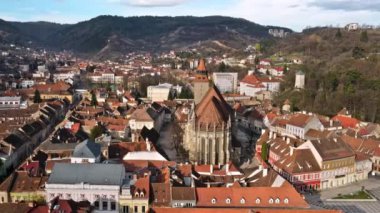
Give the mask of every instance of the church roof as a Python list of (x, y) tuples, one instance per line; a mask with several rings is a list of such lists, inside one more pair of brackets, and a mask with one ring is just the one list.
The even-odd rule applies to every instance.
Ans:
[(223, 124), (226, 124), (232, 111), (231, 107), (227, 103), (224, 99), (215, 85), (206, 93), (206, 94), (201, 101), (196, 107), (195, 111), (197, 120), (197, 126), (200, 126), (202, 128), (206, 128), (207, 126), (210, 128), (216, 127), (217, 128), (221, 128)]

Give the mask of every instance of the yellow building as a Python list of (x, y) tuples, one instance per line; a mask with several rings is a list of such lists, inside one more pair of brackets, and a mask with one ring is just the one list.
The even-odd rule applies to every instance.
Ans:
[(41, 176), (35, 177), (29, 176), (28, 171), (17, 171), (8, 177), (0, 186), (0, 203), (5, 203), (28, 202), (32, 201), (39, 202), (44, 202), (45, 193), (43, 187), (48, 177), (44, 176), (45, 177), (39, 177)]

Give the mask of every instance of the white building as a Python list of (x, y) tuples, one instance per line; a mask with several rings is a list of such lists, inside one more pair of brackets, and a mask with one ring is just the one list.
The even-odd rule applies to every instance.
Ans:
[(349, 23), (351, 24), (347, 24), (345, 27), (346, 30), (349, 31), (357, 31), (359, 28), (359, 24), (357, 23)]
[(89, 201), (95, 208), (95, 212), (113, 213), (119, 212), (119, 200), (120, 190), (124, 180), (125, 180), (125, 170), (123, 164), (72, 164), (56, 163), (50, 176), (45, 186), (46, 194), (46, 201), (48, 202), (57, 197), (64, 199), (71, 199), (77, 202), (82, 201)]
[(305, 75), (302, 71), (298, 71), (296, 74), (295, 83), (295, 88), (298, 89), (304, 89), (305, 85)]
[[(173, 85), (168, 83), (163, 83), (165, 84), (160, 84), (156, 86), (148, 86), (147, 89), (147, 98), (154, 102), (161, 102), (167, 100), (168, 100), (169, 94), (172, 90), (173, 89)], [(181, 87), (180, 90), (182, 89)]]
[(280, 80), (274, 77), (269, 76), (271, 77), (260, 78), (255, 75), (250, 71), (247, 76), (244, 77), (240, 82), (240, 94), (249, 96), (256, 97), (258, 92), (264, 91), (277, 92), (279, 91), (280, 87)]
[(5, 97), (0, 97), (0, 110), (9, 109), (16, 109), (21, 108), (21, 97), (19, 96), (15, 97), (7, 96), (3, 96)]
[(21, 81), (21, 87), (24, 88), (30, 88), (35, 85), (35, 81), (33, 80), (25, 79)]
[(289, 135), (293, 135), (298, 137), (302, 139), (305, 139), (305, 134), (311, 129), (322, 131), (324, 127), (316, 115), (303, 113), (297, 113), (299, 114), (295, 114), (291, 117), (286, 125), (286, 133)]
[(222, 93), (230, 92), (232, 93), (237, 91), (237, 85), (238, 73), (226, 73), (214, 72), (213, 75), (213, 79), (214, 83)]

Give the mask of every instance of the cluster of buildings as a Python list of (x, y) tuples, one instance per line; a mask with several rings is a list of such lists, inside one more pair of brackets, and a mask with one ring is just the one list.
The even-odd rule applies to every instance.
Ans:
[[(147, 90), (147, 98), (138, 98), (129, 85), (134, 89), (139, 86), (139, 77), (146, 75), (158, 75), (169, 70), (165, 60), (178, 60), (174, 51), (160, 56), (164, 61), (155, 66), (149, 54), (128, 54), (122, 63), (107, 61), (95, 64), (84, 62), (79, 63), (68, 60), (51, 71), (44, 64), (30, 70), (30, 66), (20, 66), (21, 71), (32, 75), (27, 79), (9, 81), (0, 98), (0, 157), (5, 161), (2, 169), (5, 179), (0, 185), (0, 210), (16, 208), (23, 212), (169, 212), (173, 211), (196, 212), (221, 211), (222, 207), (227, 212), (284, 212), (291, 211), (336, 213), (341, 211), (312, 209), (298, 190), (319, 190), (344, 185), (367, 178), (369, 172), (380, 172), (379, 144), (380, 128), (374, 124), (365, 124), (351, 117), (346, 110), (332, 118), (306, 113), (290, 113), (290, 103), (286, 101), (281, 111), (272, 105), (270, 99), (279, 89), (284, 70), (270, 65), (270, 61), (261, 60), (256, 72), (250, 72), (239, 82), (237, 73), (214, 72), (211, 79), (204, 60), (190, 60), (190, 69), (196, 68), (195, 72), (178, 72), (177, 80), (191, 80), (191, 88), (194, 94), (194, 100), (171, 99), (171, 93), (179, 94), (183, 88), (169, 83), (149, 86)], [(246, 151), (234, 133), (239, 126), (261, 136), (255, 148), (257, 154), (249, 160), (250, 170), (239, 168), (242, 153)], [(177, 128), (172, 133), (178, 143), (174, 145), (178, 155), (183, 155), (183, 161), (170, 161), (164, 147), (158, 143), (165, 126), (170, 124)], [(295, 88), (300, 89), (304, 87), (305, 76), (297, 72)], [(233, 64), (227, 57), (210, 59)], [(91, 88), (79, 88), (87, 82), (97, 87)], [(260, 159), (263, 152), (267, 152), (267, 163)], [(38, 91), (41, 101), (33, 102)]]
[(376, 131), (374, 127), (376, 124), (361, 123), (347, 114), (347, 110), (343, 110), (332, 118), (311, 113), (301, 112), (282, 115), (278, 115), (272, 112), (267, 114), (263, 119), (267, 127), (268, 127), (257, 142), (256, 149), (257, 154), (261, 155), (264, 146), (268, 153), (267, 158), (269, 164), (280, 174), (300, 190), (322, 190), (350, 184), (362, 180), (367, 179), (369, 174), (374, 173), (378, 173), (378, 156), (377, 152), (380, 146), (380, 141), (376, 136), (359, 134), (369, 128), (373, 130), (374, 135)]

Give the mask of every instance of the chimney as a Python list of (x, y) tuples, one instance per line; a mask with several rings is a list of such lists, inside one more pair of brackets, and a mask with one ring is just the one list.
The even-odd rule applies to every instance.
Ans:
[(288, 136), (286, 139), (286, 143), (289, 144), (290, 144), (290, 138)]
[(266, 168), (264, 169), (263, 170), (263, 177), (266, 177), (268, 174), (268, 169)]
[(271, 130), (269, 134), (269, 139), (272, 139), (273, 137), (273, 132)]
[(277, 135), (277, 133), (274, 133), (273, 138), (274, 139), (276, 139)]
[(147, 136), (145, 143), (146, 141), (147, 151), (150, 152), (151, 150), (151, 145)]
[(294, 147), (291, 146), (290, 149), (290, 156), (292, 156), (294, 152)]
[(213, 165), (210, 164), (210, 172), (212, 175), (213, 171)]
[(334, 126), (333, 125), (333, 121), (334, 120), (330, 119), (330, 127)]
[(226, 166), (226, 173), (229, 173), (229, 163), (227, 163)]
[(282, 140), (285, 141), (286, 139), (285, 135), (284, 137), (283, 135)]

